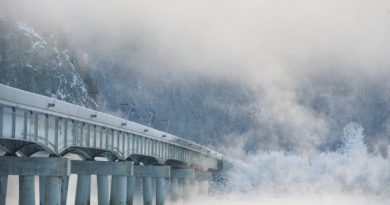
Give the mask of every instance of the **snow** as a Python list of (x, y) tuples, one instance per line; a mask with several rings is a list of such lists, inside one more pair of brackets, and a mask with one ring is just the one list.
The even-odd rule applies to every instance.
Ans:
[(33, 28), (29, 26), (26, 23), (20, 22), (17, 23), (19, 29), (25, 32), (25, 35), (30, 36), (32, 38), (33, 42), (32, 48), (35, 49), (39, 46), (40, 48), (44, 48), (47, 44), (47, 43)]
[(291, 154), (280, 152), (264, 152), (253, 155), (248, 155), (244, 156), (240, 159), (233, 160), (234, 168), (230, 171), (226, 173), (228, 181), (227, 184), (222, 186), (227, 189), (225, 192), (239, 193), (263, 193), (267, 192), (283, 194), (344, 194), (353, 195), (360, 194), (370, 196), (370, 195), (390, 197), (390, 164), (387, 159), (380, 155), (376, 155), (368, 152), (364, 140), (363, 128), (359, 125), (355, 123), (351, 123), (345, 126), (342, 138), (344, 145), (339, 150), (331, 152), (322, 152), (308, 156), (304, 155)]

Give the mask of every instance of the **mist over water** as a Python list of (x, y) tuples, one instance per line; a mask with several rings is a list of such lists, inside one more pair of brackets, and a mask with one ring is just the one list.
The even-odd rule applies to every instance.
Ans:
[(230, 171), (226, 173), (228, 181), (226, 187), (231, 190), (246, 193), (254, 190), (259, 192), (284, 193), (300, 193), (304, 194), (327, 193), (335, 193), (368, 194), (389, 196), (390, 187), (388, 185), (390, 182), (390, 163), (380, 155), (372, 153), (368, 153), (364, 140), (363, 128), (359, 125), (355, 123), (349, 123), (344, 129), (344, 133), (341, 137), (344, 144), (338, 150), (325, 152), (309, 155), (300, 155), (278, 152), (260, 152), (254, 155), (248, 155), (240, 159), (234, 160), (235, 167)]
[[(66, 37), (64, 41), (84, 56), (94, 69), (115, 72), (118, 67), (131, 70), (135, 67), (140, 78), (148, 77), (144, 84), (158, 84), (162, 78), (187, 85), (201, 77), (211, 81), (224, 80), (242, 85), (253, 93), (253, 101), (243, 107), (226, 109), (251, 114), (254, 125), (244, 133), (217, 137), (221, 144), (210, 145), (229, 157), (234, 164), (233, 168), (223, 174), (212, 186), (211, 197), (194, 196), (192, 201), (179, 203), (191, 205), (237, 204), (250, 205), (254, 204), (277, 205), (293, 204), (345, 205), (390, 204), (390, 162), (388, 157), (390, 141), (390, 57), (390, 2), (386, 0), (311, 0), (283, 1), (279, 0), (241, 1), (168, 1), (163, 4), (154, 1), (97, 3), (93, 1), (38, 1), (33, 8), (30, 2), (5, 0), (0, 2), (0, 16), (30, 23), (40, 30)], [(71, 196), (74, 196), (75, 183), (71, 181)], [(7, 204), (15, 204), (15, 197)]]
[(364, 142), (364, 130), (358, 123), (350, 123), (344, 127), (343, 132), (340, 137), (344, 144), (338, 150), (319, 153), (311, 155), (298, 155), (289, 153), (277, 152), (260, 152), (254, 155), (248, 155), (242, 154), (241, 158), (232, 160), (236, 167), (225, 173), (228, 180), (223, 184), (216, 185), (222, 187), (223, 195), (229, 199), (223, 198), (227, 204), (242, 200), (241, 204), (313, 204), (387, 204), (390, 199), (390, 164), (387, 158), (377, 154), (372, 153), (368, 153), (367, 148)]

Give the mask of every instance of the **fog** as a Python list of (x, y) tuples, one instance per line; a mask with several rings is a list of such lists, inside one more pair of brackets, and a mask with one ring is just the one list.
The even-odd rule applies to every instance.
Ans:
[[(244, 147), (261, 139), (256, 136), (247, 136), (251, 133), (230, 136), (233, 142), (213, 147), (232, 158), (236, 168), (224, 174), (229, 178), (225, 185), (215, 185), (217, 192), (211, 197), (188, 204), (273, 204), (385, 204), (389, 202), (390, 184), (388, 150), (390, 142), (389, 133), (390, 79), (390, 0), (300, 0), (292, 1), (274, 0), (244, 1), (166, 1), (162, 3), (158, 1), (112, 1), (108, 2), (96, 1), (15, 1), (1, 0), (0, 5), (0, 17), (29, 22), (37, 28), (62, 37), (63, 41), (85, 55), (85, 59), (93, 65), (95, 61), (103, 59), (130, 67), (137, 67), (139, 72), (155, 80), (168, 72), (171, 78), (185, 81), (192, 76), (200, 76), (213, 80), (222, 79), (243, 84), (256, 93), (254, 115), (257, 123), (268, 136), (263, 142), (262, 148), (248, 154)], [(354, 133), (360, 133), (362, 146), (352, 150), (360, 150), (353, 153), (343, 150), (343, 129), (352, 121), (356, 121)]]
[(270, 195), (264, 194), (266, 195), (260, 195), (255, 196), (251, 195), (245, 196), (229, 196), (222, 198), (210, 198), (191, 203), (187, 203), (190, 205), (201, 204), (209, 205), (218, 203), (222, 203), (227, 205), (234, 204), (256, 205), (260, 204), (265, 205), (286, 205), (284, 204), (299, 205), (297, 204), (306, 205), (312, 204), (327, 205), (337, 204), (346, 205), (364, 205), (369, 204), (378, 205), (387, 204), (387, 202), (378, 197), (369, 197), (357, 195), (353, 196), (343, 195), (296, 195), (286, 196)]
[[(170, 1), (162, 3), (155, 1), (102, 2), (90, 1), (35, 1), (33, 6), (28, 1), (11, 1), (3, 0), (0, 9), (0, 16), (30, 23), (37, 29), (56, 35), (61, 41), (74, 49), (96, 69), (103, 69), (115, 71), (116, 67), (135, 68), (150, 80), (145, 83), (153, 83), (169, 76), (168, 80), (188, 81), (193, 76), (203, 76), (211, 81), (222, 79), (243, 84), (255, 93), (256, 102), (244, 109), (253, 114), (262, 133), (267, 132), (267, 141), (266, 146), (272, 150), (291, 150), (297, 152), (315, 152), (337, 142), (337, 134), (349, 121), (357, 121), (367, 129), (368, 139), (376, 144), (389, 144), (388, 129), (388, 115), (383, 116), (383, 112), (390, 103), (388, 95), (390, 86), (387, 80), (390, 76), (390, 61), (387, 55), (390, 51), (389, 43), (390, 24), (390, 3), (385, 0), (366, 1), (362, 0), (350, 0), (334, 1), (318, 0), (314, 1), (304, 0), (289, 2), (280, 0), (244, 1)], [(243, 135), (241, 140), (249, 140), (259, 141), (260, 137), (248, 137)], [(103, 61), (108, 62), (102, 66), (96, 62)], [(379, 118), (384, 118), (377, 122), (373, 122)], [(373, 149), (378, 149), (370, 143)], [(378, 109), (381, 104), (384, 108)]]

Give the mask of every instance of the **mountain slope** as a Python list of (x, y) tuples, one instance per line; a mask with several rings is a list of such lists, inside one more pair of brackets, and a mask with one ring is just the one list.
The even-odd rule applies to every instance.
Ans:
[(52, 35), (42, 35), (37, 32), (33, 28), (22, 22), (15, 22), (0, 18), (0, 83), (51, 97), (63, 100), (86, 107), (96, 109), (97, 105), (94, 100), (90, 97), (87, 87), (79, 72), (79, 67), (77, 60), (71, 52), (58, 44), (56, 38)]

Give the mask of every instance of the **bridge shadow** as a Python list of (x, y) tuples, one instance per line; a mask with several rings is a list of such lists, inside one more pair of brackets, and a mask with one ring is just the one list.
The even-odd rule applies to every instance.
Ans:
[(184, 162), (176, 160), (174, 160), (168, 159), (170, 160), (166, 160), (164, 164), (164, 165), (169, 166), (173, 167), (171, 168), (176, 168), (185, 169), (189, 168), (188, 164)]

